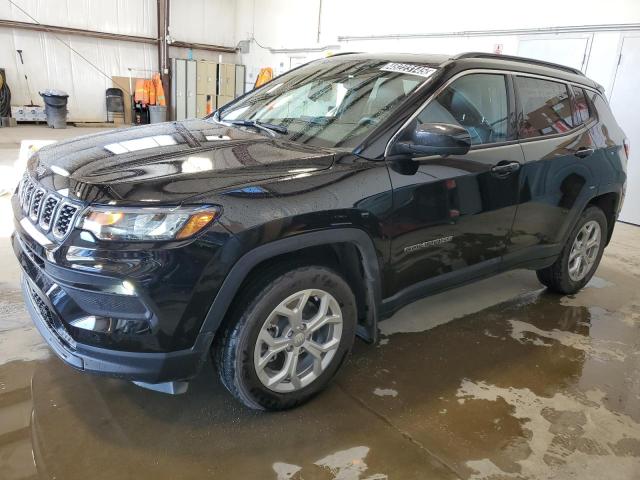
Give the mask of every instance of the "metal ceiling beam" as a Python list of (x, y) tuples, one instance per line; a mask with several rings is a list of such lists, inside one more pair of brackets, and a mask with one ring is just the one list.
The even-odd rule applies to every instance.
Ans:
[[(138, 36), (104, 32), (59, 26), (16, 21), (12, 20), (0, 19), (0, 27), (51, 33), (57, 34), (74, 35), (111, 40), (151, 44), (157, 45), (162, 39), (152, 37)], [(168, 44), (173, 47), (194, 49), (212, 51), (224, 53), (237, 53), (237, 48), (216, 45), (178, 41), (176, 40)], [(168, 23), (168, 7), (166, 13), (166, 20)]]
[(95, 38), (133, 42), (141, 43), (154, 44), (158, 41), (157, 38), (104, 32), (58, 26), (16, 21), (12, 20), (0, 19), (0, 27), (51, 33), (62, 34), (78, 35)]
[(177, 41), (173, 40), (168, 46), (174, 47), (195, 49), (225, 53), (237, 53), (237, 48), (233, 47), (228, 47), (216, 45), (205, 44), (189, 42)]
[(514, 35), (538, 35), (568, 33), (587, 33), (617, 31), (632, 31), (640, 29), (640, 23), (630, 23), (628, 24), (609, 24), (536, 28), (483, 30), (443, 32), (411, 33), (395, 33), (375, 35), (344, 35), (338, 36), (338, 41), (342, 42), (372, 40), (395, 40), (425, 38), (464, 37), (489, 36)]

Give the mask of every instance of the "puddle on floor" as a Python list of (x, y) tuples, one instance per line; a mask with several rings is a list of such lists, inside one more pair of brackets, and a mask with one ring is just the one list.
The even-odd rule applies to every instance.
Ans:
[[(596, 283), (573, 297), (563, 297), (542, 291), (530, 271), (496, 281), (506, 302), (489, 306), (483, 292), (487, 287), (461, 289), (416, 304), (393, 319), (379, 349), (359, 342), (335, 385), (302, 408), (280, 413), (258, 413), (243, 409), (220, 385), (210, 364), (194, 382), (186, 395), (174, 397), (143, 390), (126, 382), (78, 373), (51, 356), (24, 312), (17, 289), (0, 284), (0, 426), (0, 477), (7, 480), (28, 478), (93, 479), (179, 478), (184, 479), (223, 478), (306, 480), (454, 479), (595, 478), (635, 479), (640, 469), (640, 300), (636, 278), (609, 264), (601, 268)], [(467, 300), (463, 310), (446, 308), (462, 296)], [(476, 305), (471, 299), (483, 297)]]

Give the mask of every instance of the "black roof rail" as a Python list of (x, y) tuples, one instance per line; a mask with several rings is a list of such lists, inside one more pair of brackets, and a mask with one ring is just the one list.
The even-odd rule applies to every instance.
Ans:
[(517, 62), (528, 63), (553, 68), (563, 70), (577, 75), (584, 76), (583, 72), (577, 69), (570, 67), (546, 61), (516, 56), (478, 52), (467, 52), (453, 56), (454, 60), (469, 58), (484, 58), (502, 60)]
[(328, 58), (336, 56), (347, 55), (356, 54), (360, 54), (364, 52), (350, 51), (346, 51), (344, 52), (339, 52), (331, 54)]

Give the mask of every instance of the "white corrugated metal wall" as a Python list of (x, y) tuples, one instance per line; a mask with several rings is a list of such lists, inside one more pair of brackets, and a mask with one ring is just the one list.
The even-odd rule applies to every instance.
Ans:
[(170, 17), (170, 32), (171, 36), (181, 41), (210, 44), (224, 46), (236, 46), (235, 30), (236, 0), (192, 0), (182, 1), (171, 0)]
[[(111, 80), (100, 73), (97, 68), (109, 76), (129, 76), (129, 68), (144, 70), (157, 70), (158, 55), (156, 45), (116, 40), (106, 40), (77, 35), (64, 35), (0, 27), (0, 68), (5, 68), (12, 93), (12, 105), (22, 105), (30, 102), (23, 75), (25, 71), (30, 81), (33, 102), (43, 104), (37, 92), (49, 88), (61, 89), (69, 93), (69, 120), (97, 122), (106, 120), (105, 89), (112, 86)], [(76, 28), (103, 32), (157, 38), (157, 0), (11, 0), (42, 24)], [(170, 36), (176, 40), (235, 47), (235, 0), (172, 0), (170, 14)], [(7, 0), (0, 0), (0, 19), (34, 23)], [(217, 53), (195, 51), (194, 58), (218, 59)], [(187, 50), (172, 48), (169, 54), (181, 57), (187, 57)], [(17, 48), (23, 51), (25, 65), (23, 70), (16, 52)], [(235, 62), (236, 55), (224, 54), (223, 61)], [(92, 63), (87, 62), (62, 43), (63, 41)]]
[[(50, 33), (4, 28), (0, 28), (0, 67), (6, 70), (8, 82), (12, 91), (12, 105), (28, 104), (30, 100), (25, 86), (24, 73), (29, 77), (33, 102), (42, 104), (38, 91), (48, 88), (60, 89), (69, 93), (69, 118), (73, 121), (104, 121), (106, 116), (104, 90), (113, 83), (59, 40), (66, 43), (108, 75), (128, 76), (128, 68), (157, 69), (157, 50), (155, 45), (90, 38), (77, 35), (54, 35)], [(156, 38), (156, 0), (100, 0), (21, 0), (15, 2), (41, 23), (113, 33), (150, 37)], [(33, 22), (14, 6), (4, 0), (0, 0), (0, 18), (25, 22)], [(25, 62), (24, 71), (16, 52), (17, 48), (22, 50)]]

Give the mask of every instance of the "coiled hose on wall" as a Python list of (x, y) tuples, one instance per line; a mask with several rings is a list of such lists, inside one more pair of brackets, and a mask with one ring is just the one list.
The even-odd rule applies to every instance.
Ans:
[(0, 70), (0, 117), (9, 117), (11, 113), (11, 92), (7, 83), (5, 74), (4, 70)]

